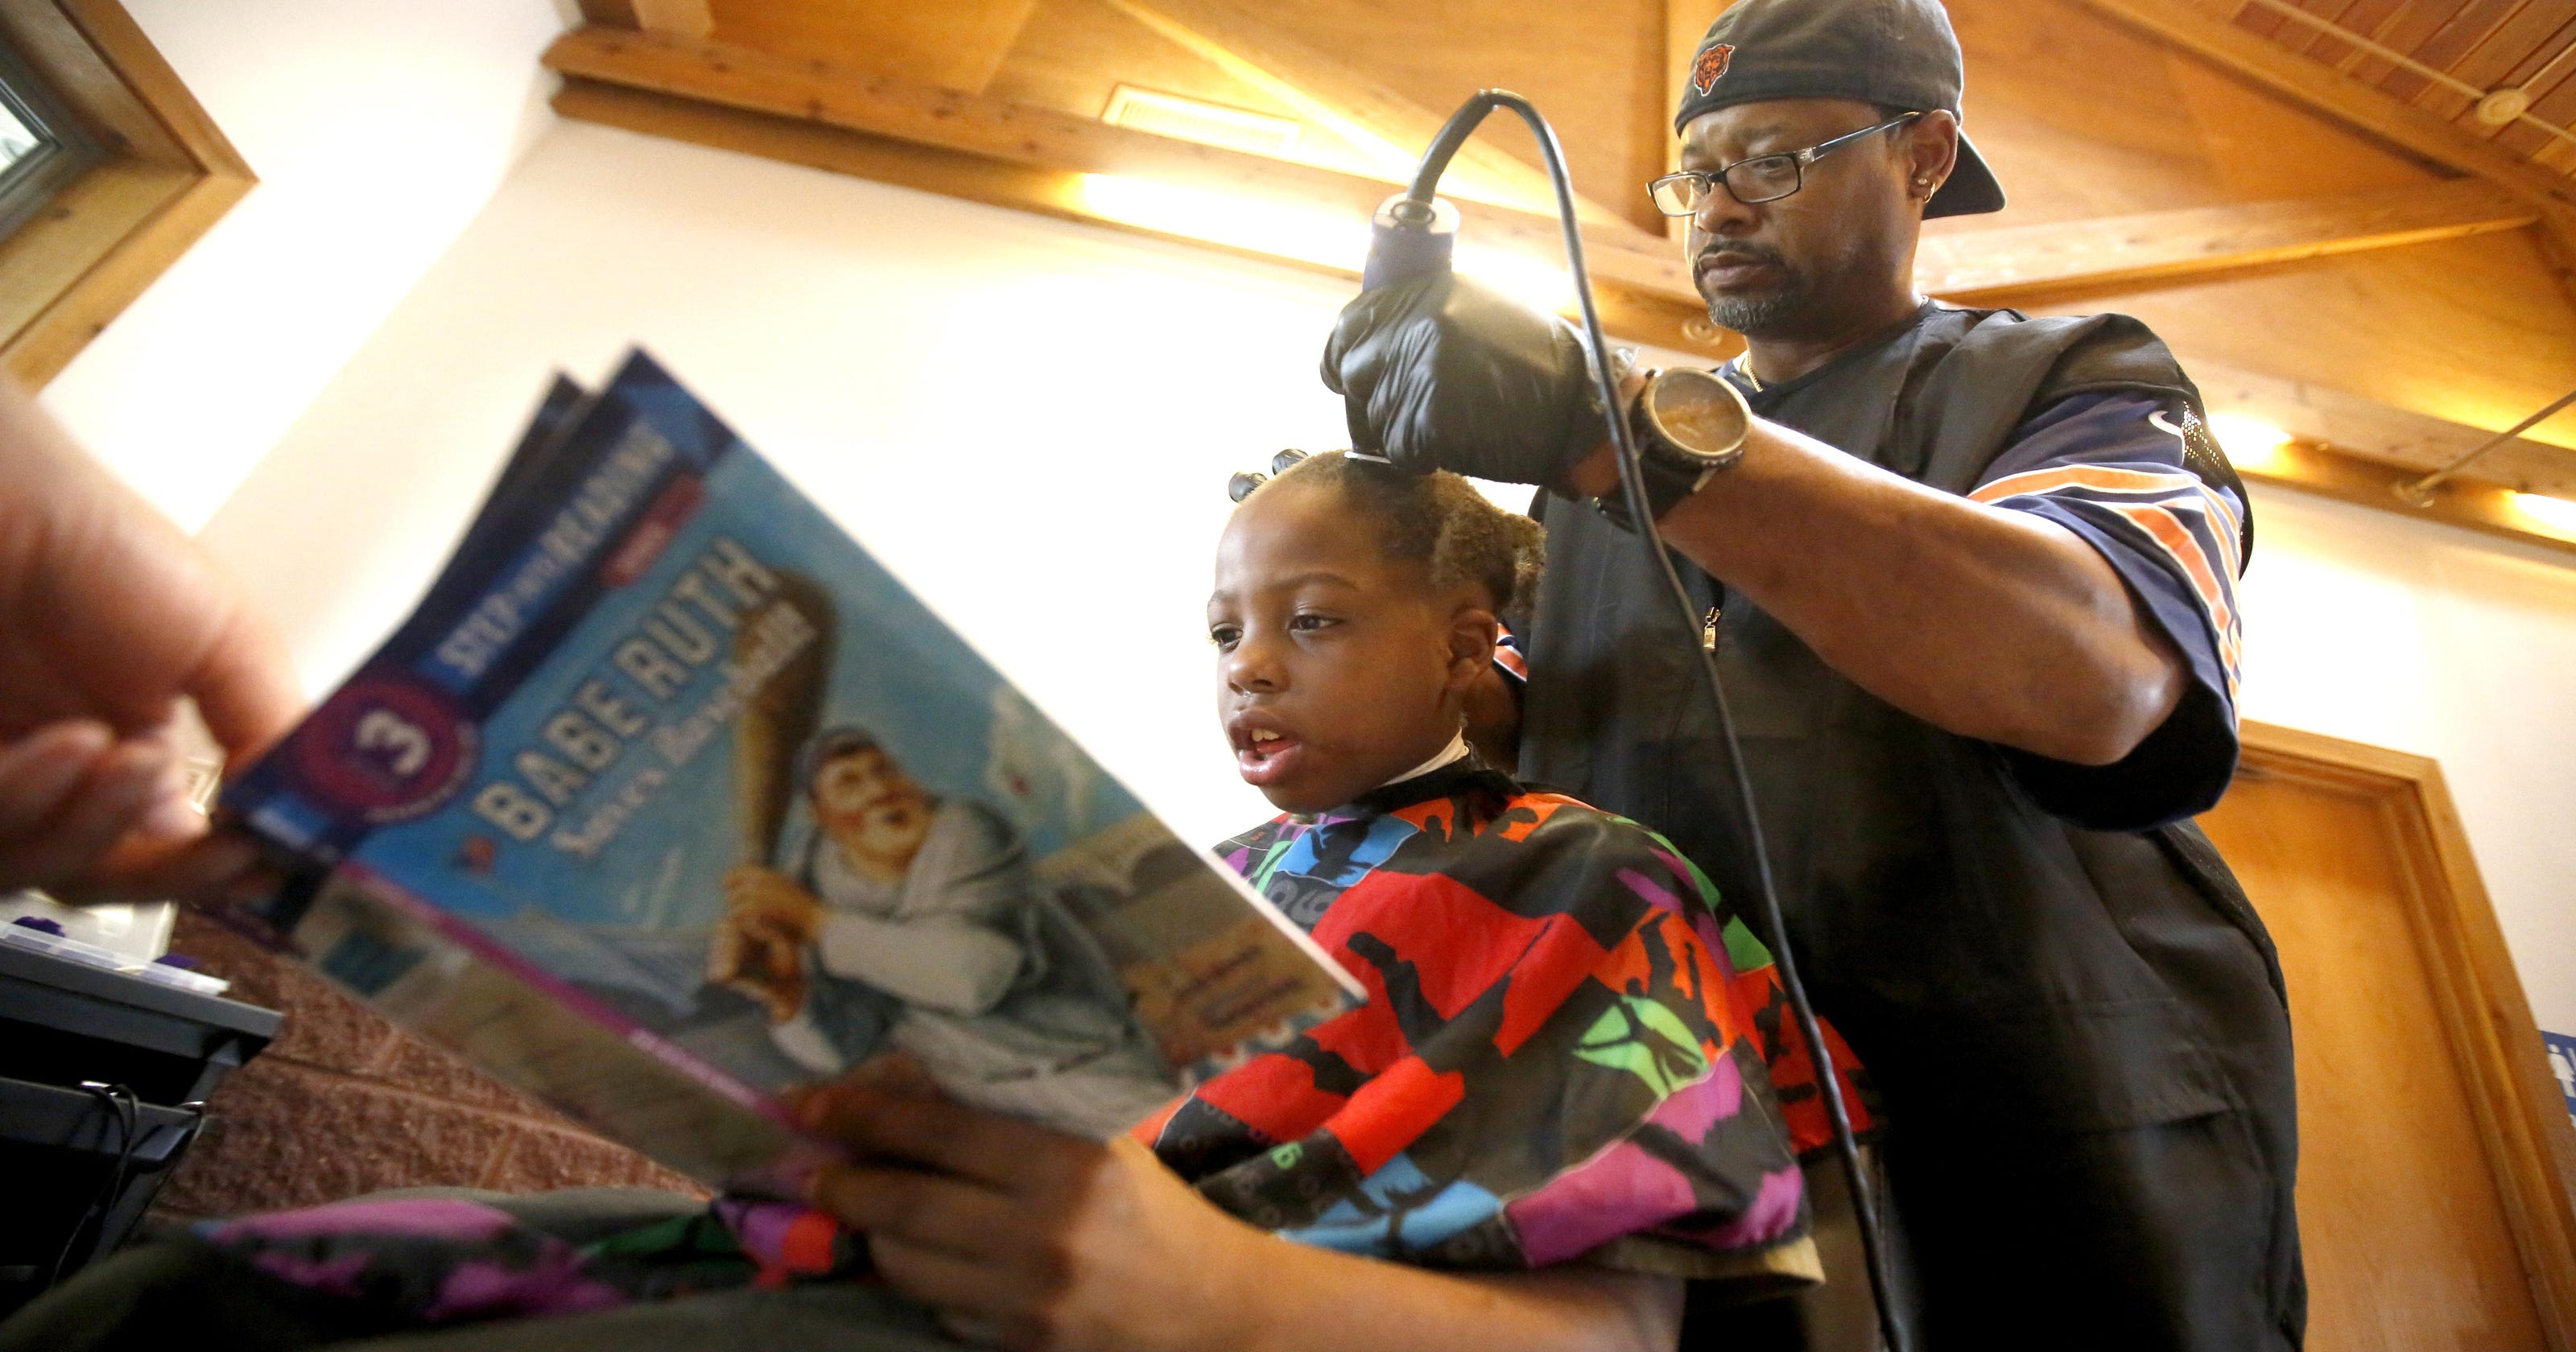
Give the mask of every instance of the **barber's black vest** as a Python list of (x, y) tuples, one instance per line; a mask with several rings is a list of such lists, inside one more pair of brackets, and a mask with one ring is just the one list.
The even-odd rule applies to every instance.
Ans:
[[(2140, 1126), (2249, 1106), (2281, 1130), (2289, 1119), (2286, 1024), (2270, 942), (2225, 868), (2194, 826), (2091, 830), (2069, 818), (2116, 826), (2070, 794), (2051, 812), (2051, 764), (1940, 730), (1879, 700), (1833, 670), (1781, 624), (1675, 555), (1700, 610), (1719, 608), (1718, 656), (1797, 957), (1820, 1011), (1838, 1023), (1877, 1082), (1898, 1132), (2093, 1130)], [(1727, 760), (1697, 658), (1698, 626), (1680, 617), (1637, 540), (1585, 504), (1550, 494), (1539, 501), (1551, 558), (1531, 618), (1520, 771), (1666, 833), (1751, 917), (1755, 883)], [(2025, 418), (2057, 399), (2090, 390), (2138, 389), (2199, 405), (2197, 392), (2153, 333), (2124, 316), (2057, 319), (1929, 307), (1905, 332), (1753, 400), (1756, 412), (1908, 478), (1956, 494), (1970, 490)], [(2205, 808), (2226, 785), (2227, 763), (2164, 798), (2159, 817)], [(2221, 459), (2192, 467), (2235, 486)]]

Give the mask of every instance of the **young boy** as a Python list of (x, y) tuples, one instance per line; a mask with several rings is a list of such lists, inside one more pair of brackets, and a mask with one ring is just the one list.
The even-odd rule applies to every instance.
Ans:
[[(1466, 700), (1495, 654), (1498, 613), (1526, 593), (1540, 560), (1536, 524), (1497, 510), (1454, 474), (1415, 479), (1334, 453), (1302, 461), (1245, 498), (1221, 541), (1207, 621), (1218, 656), (1218, 710), (1242, 774), (1287, 814), (1228, 842), (1219, 852), (1368, 986), (1370, 1003), (1211, 1081), (1113, 1147), (1095, 1147), (869, 1085), (846, 1085), (807, 1102), (809, 1120), (886, 1162), (834, 1172), (816, 1196), (870, 1241), (894, 1289), (936, 1308), (951, 1331), (1017, 1348), (1673, 1348), (1685, 1276), (1789, 1287), (1815, 1277), (1796, 1154), (1825, 1142), (1823, 1112), (1760, 944), (1712, 911), (1706, 882), (1651, 832), (1561, 796), (1529, 791), (1477, 761), (1463, 739)], [(1773, 1082), (1803, 1094), (1785, 1117)]]
[[(434, 1245), (316, 1247), (332, 1208), (236, 1223), (211, 1238), (272, 1274), (308, 1272), (486, 1322), (402, 1339), (403, 1349), (938, 1348), (950, 1336), (983, 1346), (1110, 1351), (1673, 1349), (1686, 1276), (1786, 1288), (1816, 1276), (1796, 1154), (1824, 1140), (1820, 1107), (1758, 943), (1712, 911), (1705, 882), (1651, 832), (1483, 767), (1463, 741), (1466, 698), (1495, 654), (1497, 614), (1525, 594), (1540, 560), (1536, 524), (1497, 510), (1454, 475), (1413, 478), (1331, 454), (1303, 461), (1249, 495), (1224, 532), (1209, 609), (1220, 715), (1244, 777), (1287, 813), (1222, 846), (1221, 853), (1369, 987), (1369, 1002), (1220, 1077), (1108, 1145), (1059, 1134), (950, 1100), (917, 1068), (887, 1057), (796, 1105), (807, 1128), (845, 1142), (858, 1162), (823, 1172), (813, 1202), (866, 1240), (882, 1289), (828, 1283), (658, 1299), (744, 1279), (720, 1260), (739, 1248), (774, 1278), (848, 1255), (826, 1224), (718, 1203), (720, 1227), (670, 1210), (642, 1229), (531, 1216), (533, 1198), (477, 1215), (374, 1216)], [(84, 1329), (91, 1349), (152, 1345), (145, 1327), (123, 1343), (58, 1305), (50, 1330)], [(373, 1334), (439, 1321), (416, 1308), (363, 1324)]]

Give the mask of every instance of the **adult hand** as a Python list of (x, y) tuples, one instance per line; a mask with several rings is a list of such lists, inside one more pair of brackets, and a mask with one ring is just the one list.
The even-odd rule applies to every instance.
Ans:
[(1325, 350), (1320, 374), (1326, 386), (1344, 397), (1352, 447), (1419, 474), (1444, 468), (1479, 478), (1542, 485), (1560, 484), (1571, 465), (1601, 440), (1584, 348), (1569, 324), (1519, 304), (1471, 279), (1443, 272), (1367, 289), (1342, 310)]
[(1247, 1345), (1241, 1324), (1250, 1317), (1263, 1253), (1281, 1242), (1216, 1210), (1132, 1139), (1100, 1144), (968, 1107), (944, 1097), (908, 1059), (883, 1058), (795, 1102), (807, 1130), (850, 1146), (856, 1163), (826, 1168), (814, 1181), (812, 1201), (868, 1237), (876, 1268), (896, 1291), (932, 1307), (958, 1337), (1028, 1352), (1159, 1352)]
[(22, 395), (0, 380), (0, 891), (37, 886), (69, 902), (219, 896), (262, 885), (254, 847), (243, 838), (209, 836), (205, 819), (189, 801), (175, 740), (180, 698), (191, 698), (232, 766), (245, 765), (291, 726), (303, 705), (279, 643), (200, 548), (73, 444)]

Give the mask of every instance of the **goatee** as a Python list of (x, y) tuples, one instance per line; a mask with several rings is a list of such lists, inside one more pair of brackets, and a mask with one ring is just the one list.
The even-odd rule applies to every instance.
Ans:
[(1708, 312), (1711, 322), (1722, 328), (1750, 337), (1765, 335), (1788, 320), (1799, 308), (1802, 297), (1788, 290), (1758, 297), (1724, 296), (1708, 300)]
[(1766, 247), (1739, 244), (1724, 251), (1735, 256), (1748, 256), (1771, 264), (1778, 274), (1778, 285), (1755, 295), (1715, 294), (1702, 291), (1712, 323), (1745, 336), (1762, 336), (1792, 322), (1805, 305), (1811, 291), (1806, 277), (1788, 264), (1777, 252)]

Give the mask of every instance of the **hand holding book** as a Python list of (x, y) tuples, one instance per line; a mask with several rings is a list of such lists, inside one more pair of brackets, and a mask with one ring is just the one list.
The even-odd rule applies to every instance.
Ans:
[(796, 1117), (811, 1133), (846, 1145), (853, 1159), (817, 1174), (809, 1199), (867, 1239), (872, 1265), (889, 1286), (935, 1310), (950, 1333), (976, 1345), (1126, 1352), (1249, 1346), (1227, 1332), (1245, 1328), (1256, 1314), (1245, 1295), (1263, 1280), (1264, 1262), (1293, 1247), (1216, 1209), (1133, 1138), (1094, 1142), (971, 1109), (945, 1096), (917, 1062), (895, 1057), (795, 1100)]
[(256, 852), (242, 839), (211, 835), (191, 796), (177, 738), (181, 700), (193, 700), (221, 749), (244, 762), (285, 732), (302, 705), (282, 648), (264, 621), (198, 546), (77, 447), (4, 379), (0, 381), (0, 614), (0, 893), (35, 886), (71, 902), (219, 895), (257, 867)]

